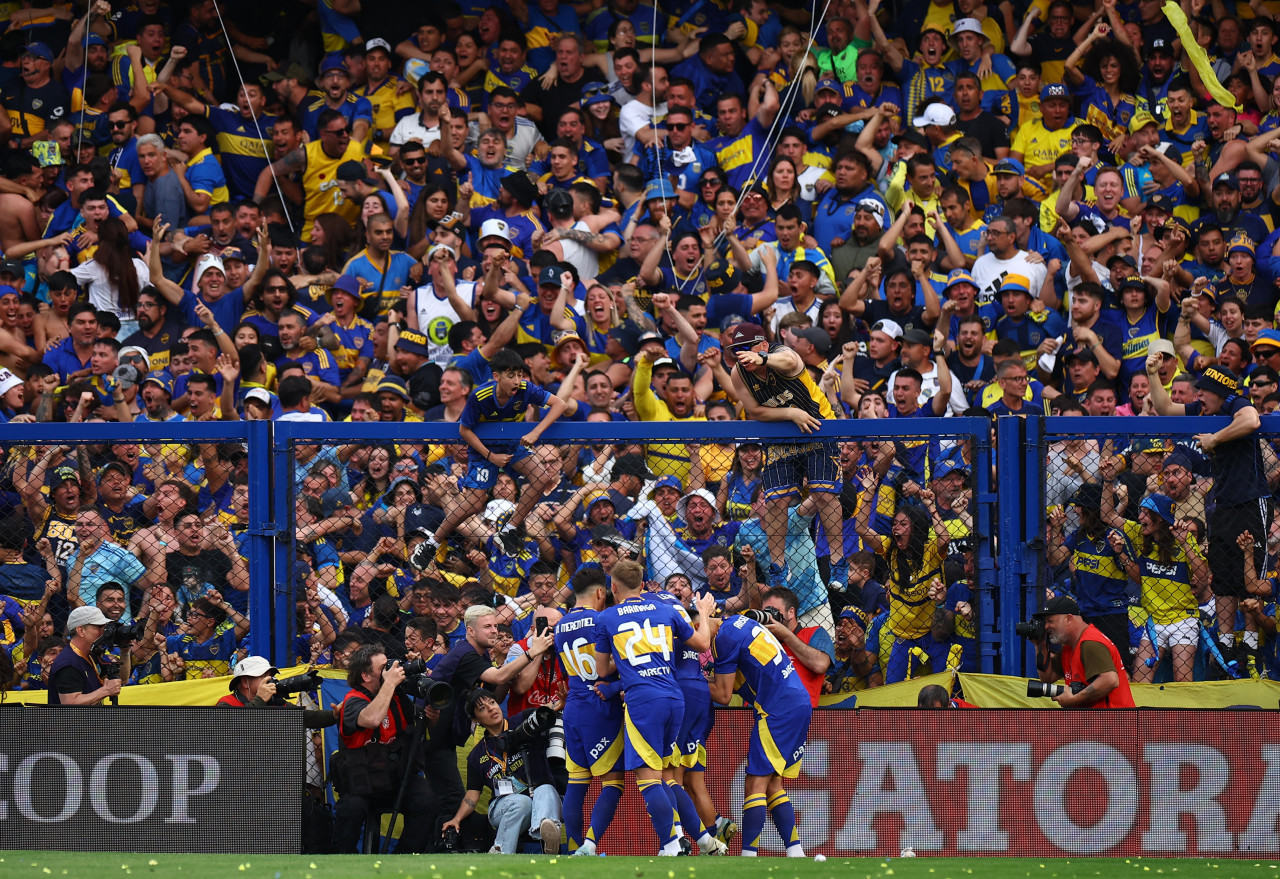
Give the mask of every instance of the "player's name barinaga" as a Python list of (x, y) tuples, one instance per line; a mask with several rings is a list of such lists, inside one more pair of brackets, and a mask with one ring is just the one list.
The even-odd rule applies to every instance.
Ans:
[(635, 605), (625, 605), (617, 606), (616, 609), (619, 614), (629, 614), (634, 613), (649, 612), (657, 610), (658, 606), (655, 602)]

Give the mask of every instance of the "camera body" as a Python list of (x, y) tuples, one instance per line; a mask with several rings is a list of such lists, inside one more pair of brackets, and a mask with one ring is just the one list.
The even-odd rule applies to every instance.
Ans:
[(563, 726), (558, 712), (546, 706), (542, 706), (534, 709), (519, 725), (498, 737), (504, 749), (509, 752), (520, 751), (536, 744), (546, 747), (553, 730), (560, 723), (560, 744), (563, 748)]
[[(1055, 698), (1068, 690), (1065, 685), (1047, 683), (1037, 680), (1029, 680), (1027, 687), (1027, 696), (1033, 698)], [(1073, 694), (1077, 694), (1084, 689), (1084, 684), (1075, 682), (1070, 685), (1070, 690)]]
[(1043, 618), (1038, 618), (1034, 617), (1027, 621), (1015, 624), (1015, 632), (1018, 636), (1031, 641), (1041, 641), (1045, 636), (1046, 632)]
[(137, 621), (131, 624), (124, 624), (118, 621), (110, 621), (102, 627), (102, 634), (93, 646), (93, 650), (102, 650), (129, 647), (133, 642), (141, 637), (144, 627), (142, 623)]
[(454, 696), (453, 688), (448, 682), (433, 680), (424, 660), (419, 659), (405, 661), (401, 666), (405, 672), (405, 678), (399, 687), (408, 695), (415, 698), (423, 698), (429, 708), (442, 709), (453, 702)]

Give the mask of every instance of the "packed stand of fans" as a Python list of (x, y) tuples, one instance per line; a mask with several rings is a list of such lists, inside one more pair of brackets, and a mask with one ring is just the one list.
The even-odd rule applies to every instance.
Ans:
[[(778, 599), (827, 656), (824, 691), (844, 693), (946, 668), (977, 669), (972, 442), (930, 424), (912, 441), (567, 446), (537, 442), (551, 421), (788, 421), (807, 434), (829, 419), (1068, 414), (1232, 414), (1229, 431), (1151, 443), (1154, 422), (1123, 422), (1111, 437), (1066, 439), (1046, 449), (1049, 578), (1122, 645), (1138, 680), (1277, 673), (1269, 498), (1277, 473), (1274, 449), (1254, 437), (1258, 415), (1280, 405), (1280, 330), (1275, 330), (1280, 60), (1265, 8), (1208, 4), (1022, 4), (833, 2), (815, 29), (809, 6), (764, 2), (450, 2), (410, 8), (384, 1), (94, 5), (15, 10), (0, 44), (0, 95), (10, 128), (0, 187), (0, 418), (9, 422), (282, 420), (459, 423), (459, 443), (331, 444), (296, 448), (297, 660), (339, 664), (360, 640), (380, 639), (394, 655), (435, 653), (460, 637), (466, 607), (497, 604), (512, 640), (569, 598), (573, 573), (634, 556), (657, 585), (680, 576), (732, 612)], [(246, 451), (232, 443), (30, 446), (6, 427), (1, 546), (6, 639), (26, 687), (39, 687), (69, 609), (85, 603), (146, 626), (131, 652), (133, 683), (226, 674), (247, 628)], [(475, 426), (527, 420), (525, 443), (483, 443)]]

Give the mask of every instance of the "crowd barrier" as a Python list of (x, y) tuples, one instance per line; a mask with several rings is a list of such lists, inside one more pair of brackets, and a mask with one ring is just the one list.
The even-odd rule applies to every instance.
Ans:
[[(592, 450), (649, 450), (648, 465), (661, 475), (656, 449), (694, 450), (706, 462), (732, 455), (735, 444), (753, 440), (769, 448), (817, 440), (858, 445), (864, 460), (848, 477), (867, 467), (868, 449), (893, 447), (893, 472), (922, 464), (917, 480), (928, 487), (938, 462), (964, 463), (963, 504), (972, 566), (974, 659), (966, 671), (1020, 675), (1034, 673), (1034, 655), (1014, 627), (1041, 607), (1050, 566), (1046, 562), (1046, 517), (1050, 508), (1063, 503), (1064, 487), (1045, 463), (1053, 445), (1073, 438), (1111, 444), (1110, 452), (1136, 440), (1183, 440), (1226, 424), (1221, 418), (1028, 418), (997, 419), (875, 419), (826, 422), (817, 436), (800, 434), (789, 424), (726, 422), (615, 422), (557, 423), (544, 433), (538, 446), (565, 461), (577, 455), (577, 466), (589, 468)], [(58, 446), (88, 450), (90, 464), (109, 459), (117, 445), (131, 446), (147, 460), (164, 462), (176, 476), (199, 477), (203, 450), (243, 449), (248, 486), (245, 509), (236, 516), (224, 510), (248, 569), (247, 614), (253, 621), (248, 647), (279, 665), (294, 665), (300, 581), (294, 576), (298, 550), (314, 541), (299, 535), (296, 515), (317, 450), (327, 456), (346, 446), (367, 451), (379, 445), (413, 456), (422, 470), (443, 461), (451, 472), (446, 507), (461, 495), (456, 482), (467, 471), (456, 425), (440, 423), (205, 422), (152, 424), (42, 424), (5, 426), (1, 434), (11, 451), (0, 497), (12, 514), (27, 515), (11, 476), (14, 466), (37, 459), (43, 450)], [(529, 429), (527, 423), (481, 427), (480, 438), (516, 440)], [(1261, 434), (1267, 444), (1280, 432), (1280, 417), (1264, 416)], [(818, 527), (818, 576), (826, 577), (825, 536)], [(892, 517), (892, 500), (880, 496), (874, 516)], [(849, 515), (845, 515), (845, 547), (858, 546)], [(588, 528), (575, 511), (573, 527)]]

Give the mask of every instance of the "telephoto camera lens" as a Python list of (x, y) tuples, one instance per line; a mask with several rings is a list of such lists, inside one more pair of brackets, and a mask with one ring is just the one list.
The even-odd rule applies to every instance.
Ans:
[(1062, 685), (1045, 683), (1037, 680), (1029, 680), (1027, 687), (1027, 696), (1034, 698), (1044, 697), (1049, 698), (1055, 698), (1067, 689)]

